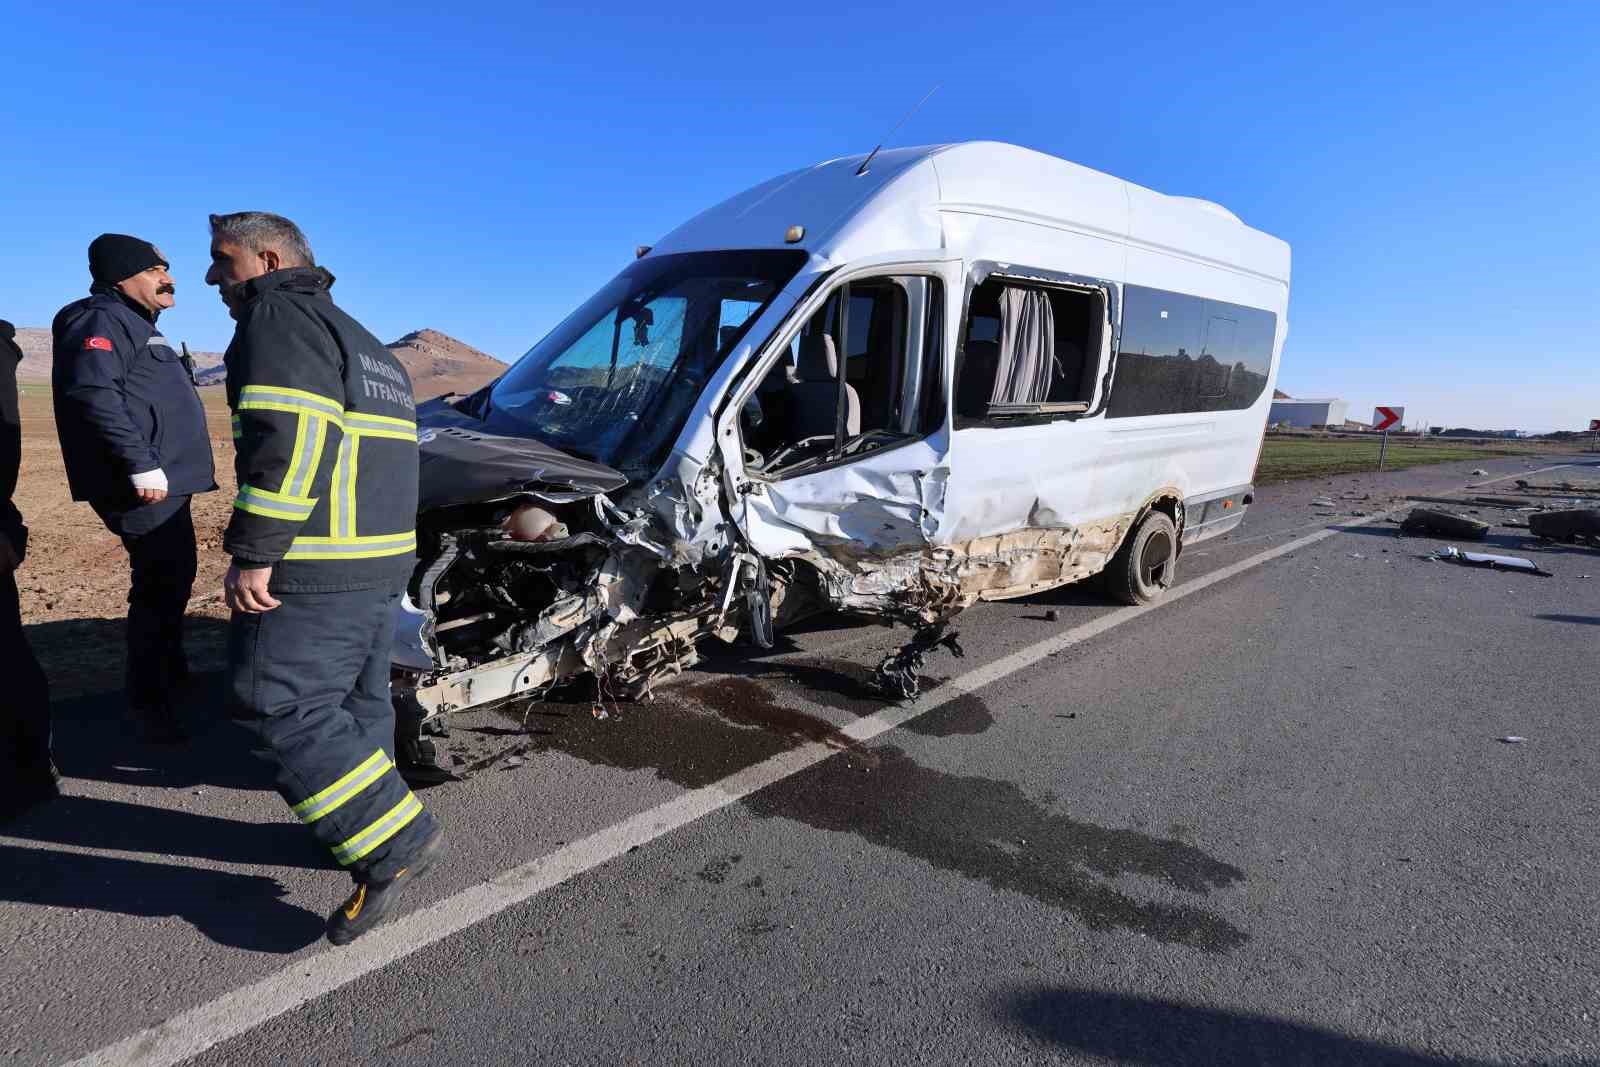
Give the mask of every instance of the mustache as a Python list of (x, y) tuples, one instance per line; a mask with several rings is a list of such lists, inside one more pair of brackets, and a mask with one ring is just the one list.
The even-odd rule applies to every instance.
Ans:
[(175, 285), (169, 284), (158, 286), (157, 293), (160, 294), (175, 294)]

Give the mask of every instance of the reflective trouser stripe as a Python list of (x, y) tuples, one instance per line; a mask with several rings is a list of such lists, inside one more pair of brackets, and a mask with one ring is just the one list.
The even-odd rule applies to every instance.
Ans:
[(291, 810), (306, 823), (312, 823), (336, 810), (375, 782), (394, 766), (385, 753), (380, 749), (348, 773), (323, 790), (293, 806)]
[(231, 426), (232, 436), (235, 441), (242, 438), (241, 418), (236, 414), (231, 416)]
[(392, 837), (422, 813), (423, 806), (413, 793), (408, 791), (405, 798), (398, 804), (354, 836), (332, 847), (333, 854), (340, 864), (347, 865), (360, 859)]

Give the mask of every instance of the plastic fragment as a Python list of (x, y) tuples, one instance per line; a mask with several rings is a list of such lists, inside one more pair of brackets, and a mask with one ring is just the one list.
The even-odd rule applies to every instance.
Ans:
[(1514, 735), (1508, 735), (1498, 738), (1500, 742), (1508, 744), (1519, 744), (1525, 741), (1525, 737)]

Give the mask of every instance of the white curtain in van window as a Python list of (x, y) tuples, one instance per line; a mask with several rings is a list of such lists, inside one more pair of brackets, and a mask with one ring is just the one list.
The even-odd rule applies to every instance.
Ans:
[(1044, 403), (1049, 395), (1052, 382), (1055, 346), (1053, 312), (1047, 295), (1043, 291), (1006, 287), (1000, 293), (1000, 317), (998, 368), (990, 404)]

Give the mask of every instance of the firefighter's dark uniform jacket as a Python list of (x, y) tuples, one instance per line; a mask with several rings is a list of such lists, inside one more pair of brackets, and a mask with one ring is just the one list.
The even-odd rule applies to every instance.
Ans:
[(318, 268), (293, 268), (258, 277), (241, 287), (236, 333), (226, 354), (228, 399), (234, 415), (238, 493), (223, 545), (241, 566), (272, 565), (271, 589), (284, 592), (330, 592), (403, 586), (415, 563), (418, 461), (414, 406), (409, 375), (386, 347), (331, 301), (332, 274)]
[(58, 432), (72, 498), (126, 507), (133, 503), (131, 475), (163, 469), (171, 496), (186, 496), (215, 489), (213, 460), (204, 411), (187, 365), (157, 329), (153, 317), (111, 287), (95, 285), (90, 296), (62, 308), (53, 321), (53, 398)]

